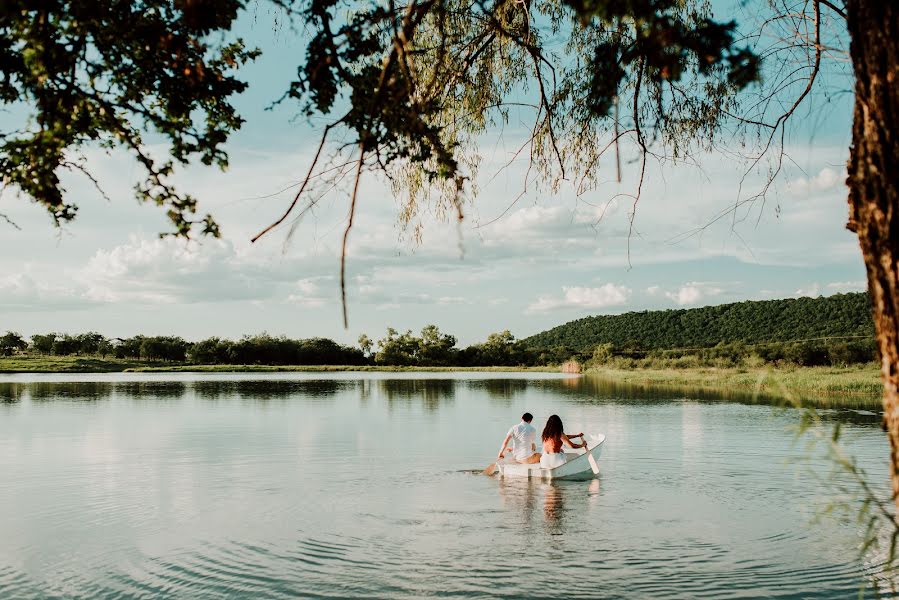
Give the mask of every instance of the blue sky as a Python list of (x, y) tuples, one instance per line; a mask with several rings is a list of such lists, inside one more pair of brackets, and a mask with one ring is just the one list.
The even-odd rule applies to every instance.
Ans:
[[(233, 337), (263, 331), (300, 337), (325, 336), (352, 343), (362, 331), (379, 338), (388, 326), (417, 330), (431, 322), (458, 336), (463, 344), (481, 341), (491, 332), (508, 328), (520, 338), (580, 316), (862, 290), (865, 276), (855, 236), (846, 231), (845, 174), (851, 111), (849, 94), (829, 100), (817, 96), (800, 112), (787, 144), (791, 159), (763, 207), (754, 204), (750, 217), (733, 228), (726, 218), (697, 235), (677, 242), (678, 236), (706, 223), (736, 200), (736, 187), (747, 166), (716, 153), (703, 156), (699, 165), (650, 165), (627, 261), (628, 203), (614, 201), (600, 222), (597, 215), (610, 197), (633, 186), (636, 165), (625, 164), (622, 187), (609, 183), (579, 198), (569, 185), (554, 195), (531, 191), (495, 220), (519, 194), (526, 165), (520, 160), (501, 170), (523, 138), (525, 129), (514, 122), (501, 135), (491, 134), (482, 140), (481, 194), (465, 206), (466, 219), (460, 229), (427, 215), (420, 245), (397, 225), (397, 203), (385, 185), (370, 176), (363, 181), (356, 225), (351, 235), (348, 277), (350, 329), (342, 329), (338, 288), (339, 246), (347, 211), (346, 196), (337, 193), (301, 224), (289, 244), (281, 231), (252, 246), (248, 239), (277, 216), (291, 195), (287, 189), (301, 177), (317, 141), (316, 126), (296, 117), (294, 105), (263, 110), (287, 86), (302, 49), (301, 36), (283, 25), (273, 26), (273, 13), (261, 9), (241, 24), (245, 37), (264, 48), (264, 56), (247, 71), (252, 90), (237, 101), (247, 125), (230, 141), (231, 167), (227, 173), (201, 167), (182, 170), (178, 182), (201, 199), (201, 211), (213, 213), (222, 225), (223, 239), (191, 242), (156, 237), (168, 226), (157, 208), (138, 205), (131, 191), (140, 171), (126, 155), (89, 152), (88, 160), (113, 202), (107, 203), (82, 178), (66, 177), (67, 190), (82, 205), (77, 221), (58, 232), (41, 209), (7, 190), (0, 199), (0, 210), (18, 222), (22, 231), (0, 225), (0, 240), (8, 250), (0, 259), (0, 328), (32, 332), (96, 330), (111, 336), (176, 333), (192, 339), (213, 335)], [(745, 186), (762, 186), (764, 166), (749, 174)]]

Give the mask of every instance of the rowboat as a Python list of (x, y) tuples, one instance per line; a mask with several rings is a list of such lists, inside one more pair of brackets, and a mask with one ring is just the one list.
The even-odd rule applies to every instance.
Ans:
[(533, 478), (545, 480), (574, 479), (592, 479), (599, 473), (598, 461), (606, 435), (602, 434), (586, 435), (587, 449), (580, 453), (574, 452), (566, 454), (566, 463), (552, 469), (546, 469), (537, 464), (522, 464), (511, 458), (505, 458), (496, 462), (497, 473), (502, 477), (512, 477)]

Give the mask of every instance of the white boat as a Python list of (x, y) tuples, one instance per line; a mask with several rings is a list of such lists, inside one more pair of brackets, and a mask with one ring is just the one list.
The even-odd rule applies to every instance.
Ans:
[(542, 468), (539, 463), (535, 464), (522, 464), (511, 458), (505, 458), (496, 462), (497, 474), (503, 477), (513, 477), (532, 478), (546, 480), (571, 479), (587, 479), (594, 478), (599, 472), (598, 462), (606, 436), (602, 434), (586, 435), (587, 449), (580, 453), (574, 452), (566, 454), (566, 463), (551, 469)]

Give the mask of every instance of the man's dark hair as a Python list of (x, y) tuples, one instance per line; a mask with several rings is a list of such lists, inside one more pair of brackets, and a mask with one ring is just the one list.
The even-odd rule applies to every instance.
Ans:
[(529, 412), (527, 412), (522, 415), (522, 420), (527, 423), (529, 423), (532, 421), (533, 417)]

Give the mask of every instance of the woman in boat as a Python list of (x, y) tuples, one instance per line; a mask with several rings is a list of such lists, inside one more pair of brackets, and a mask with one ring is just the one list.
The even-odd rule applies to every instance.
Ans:
[[(542, 468), (553, 469), (567, 462), (563, 450), (563, 443), (572, 448), (587, 448), (587, 443), (583, 439), (583, 433), (571, 436), (566, 435), (564, 432), (563, 424), (559, 416), (555, 415), (551, 415), (548, 419), (542, 434), (543, 448), (543, 453), (540, 459), (540, 464)], [(570, 440), (571, 438), (582, 438), (582, 443), (576, 444)]]

